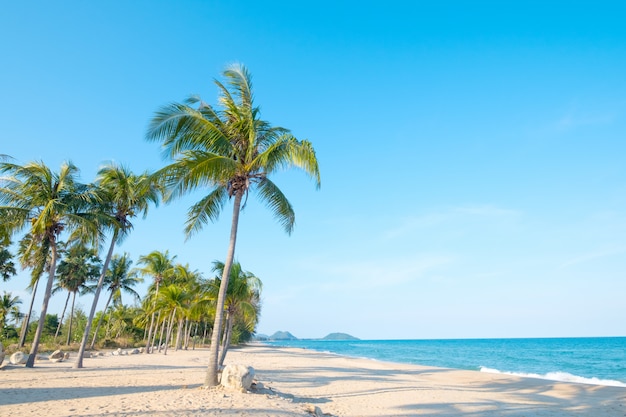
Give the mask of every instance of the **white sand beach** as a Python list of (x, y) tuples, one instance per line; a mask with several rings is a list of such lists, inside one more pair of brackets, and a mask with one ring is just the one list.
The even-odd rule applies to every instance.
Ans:
[(230, 351), (225, 362), (245, 364), (254, 367), (260, 388), (247, 393), (228, 391), (221, 388), (202, 389), (208, 355), (208, 350), (170, 351), (166, 354), (107, 356), (85, 359), (85, 369), (72, 369), (73, 359), (55, 364), (46, 360), (39, 361), (33, 369), (9, 365), (0, 370), (0, 416), (108, 416), (151, 416), (155, 417), (186, 416), (305, 416), (315, 407), (332, 416), (537, 416), (556, 417), (565, 416), (624, 417), (626, 413), (626, 388), (563, 383), (493, 374), (381, 362), (343, 357), (300, 349), (281, 348), (253, 345)]

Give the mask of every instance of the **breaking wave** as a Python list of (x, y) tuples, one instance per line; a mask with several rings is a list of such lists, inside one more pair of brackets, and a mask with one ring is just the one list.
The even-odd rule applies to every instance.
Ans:
[(608, 386), (621, 387), (626, 387), (626, 383), (620, 381), (607, 379), (600, 379), (595, 377), (589, 378), (575, 375), (565, 372), (555, 371), (557, 372), (549, 372), (543, 375), (531, 373), (515, 372), (501, 371), (496, 369), (480, 366), (480, 372), (508, 375), (529, 378), (535, 378), (554, 381), (587, 384)]

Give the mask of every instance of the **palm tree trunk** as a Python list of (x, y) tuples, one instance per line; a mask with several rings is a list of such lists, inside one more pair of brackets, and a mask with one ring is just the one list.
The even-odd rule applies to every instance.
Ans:
[(162, 347), (163, 343), (163, 338), (165, 330), (165, 327), (167, 323), (167, 318), (168, 317), (164, 318), (161, 328), (160, 336), (159, 339), (159, 343), (158, 352), (161, 352)]
[(95, 343), (97, 339), (97, 335), (102, 322), (113, 295), (113, 291), (111, 291), (104, 308), (103, 313), (100, 317), (96, 326), (93, 337), (90, 347), (91, 350), (94, 349)]
[(68, 295), (66, 299), (66, 301), (64, 307), (62, 311), (61, 317), (58, 324), (56, 332), (55, 331), (54, 341), (56, 344), (56, 340), (60, 331), (60, 329), (62, 325), (66, 310), (71, 294), (70, 290), (69, 292), (68, 290)]
[[(147, 344), (145, 352), (147, 354), (152, 353), (152, 345), (153, 347), (152, 338), (153, 328), (155, 315), (154, 310), (151, 315), (150, 327), (148, 333)], [(157, 280), (156, 279), (155, 292), (155, 299), (153, 303), (153, 309), (156, 308), (156, 294), (158, 294), (159, 285), (159, 281)]]
[(100, 293), (108, 266), (112, 257), (113, 252), (116, 240), (118, 236), (119, 229), (116, 228), (112, 238), (109, 250), (104, 264), (101, 273), (94, 295), (94, 298), (90, 312), (83, 335), (80, 346), (77, 359), (74, 365), (74, 368), (83, 368), (83, 358), (92, 323), (97, 305)]
[(67, 340), (66, 345), (70, 346), (71, 338), (71, 333), (73, 324), (73, 320), (74, 308), (75, 304), (76, 292), (74, 292), (72, 301), (70, 318), (68, 332)]
[(185, 335), (184, 350), (188, 350), (190, 338), (191, 338), (191, 334), (193, 327), (193, 323), (188, 320), (190, 319), (186, 319), (185, 324)]
[(215, 318), (209, 354), (209, 362), (204, 387), (212, 387), (218, 385), (218, 359), (220, 336), (220, 332), (223, 322), (223, 312), (228, 285), (230, 270), (233, 262), (237, 236), (238, 222), (243, 194), (240, 190), (235, 195), (231, 228), (229, 246), (226, 258), (217, 301)]
[(165, 342), (165, 345), (163, 354), (167, 356), (167, 352), (173, 325), (175, 319), (176, 307), (175, 307), (170, 318), (169, 323), (167, 330)]
[(182, 318), (178, 320), (177, 333), (175, 346), (175, 350), (178, 350), (182, 348), (183, 338), (183, 331), (184, 327), (183, 320)]
[(182, 334), (181, 332), (181, 349), (186, 349), (188, 337), (188, 319), (186, 318), (184, 322)]
[(223, 347), (224, 347), (226, 342), (228, 325), (230, 321), (230, 313), (227, 309), (226, 316), (226, 317), (223, 330), (222, 337), (220, 345), (222, 349), (220, 352), (223, 351)]
[(222, 367), (229, 347), (231, 338), (233, 325), (234, 321), (230, 312), (228, 312), (227, 315), (225, 334), (225, 339), (223, 344), (219, 362), (220, 369)]
[[(155, 323), (154, 333), (152, 337), (151, 348), (151, 352), (153, 352), (153, 347), (155, 346), (156, 338), (156, 337), (158, 333), (158, 328), (160, 321), (161, 311), (158, 311), (157, 316)], [(161, 349), (157, 348), (158, 351)]]
[(45, 323), (46, 314), (54, 280), (56, 266), (57, 254), (56, 242), (53, 237), (50, 241), (51, 258), (50, 263), (48, 280), (46, 286), (45, 292), (38, 325), (28, 359), (25, 366), (30, 368), (34, 367), (35, 360), (38, 350), (39, 344)]
[(28, 312), (24, 319), (20, 335), (20, 340), (18, 346), (20, 349), (24, 346), (28, 330), (29, 323), (32, 312), (33, 307), (38, 286), (39, 282), (38, 278), (34, 283), (33, 290), (30, 303)]
[(154, 311), (153, 313), (152, 311), (149, 329), (147, 339), (145, 352), (143, 352), (147, 354), (151, 353), (151, 347), (152, 349), (151, 342), (152, 336), (154, 323), (155, 315)]
[(199, 323), (197, 322), (196, 321), (195, 326), (194, 335), (192, 339), (192, 350), (195, 350), (197, 335)]

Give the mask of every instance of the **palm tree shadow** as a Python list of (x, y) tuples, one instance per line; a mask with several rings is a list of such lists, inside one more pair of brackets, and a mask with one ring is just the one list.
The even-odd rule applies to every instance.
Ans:
[[(172, 391), (181, 389), (181, 386), (163, 385), (151, 385), (149, 386), (117, 386), (75, 387), (77, 386), (56, 388), (42, 387), (14, 388), (6, 389), (0, 388), (0, 397), (3, 405), (10, 405), (21, 404), (27, 402), (44, 402), (52, 400), (67, 400), (86, 399), (94, 397), (103, 397), (120, 395), (137, 394), (159, 391)], [(185, 388), (197, 388), (201, 385), (195, 386), (185, 386)]]
[(261, 385), (253, 383), (253, 384), (249, 392), (255, 394), (269, 396), (273, 396), (296, 403), (302, 403), (321, 404), (331, 402), (332, 400), (328, 398), (306, 397), (301, 397), (291, 394), (280, 391), (268, 386)]

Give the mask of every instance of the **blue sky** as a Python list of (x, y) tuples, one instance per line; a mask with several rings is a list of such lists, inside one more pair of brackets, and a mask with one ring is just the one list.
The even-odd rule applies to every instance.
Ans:
[[(295, 207), (297, 222), (293, 236), (286, 236), (265, 207), (252, 200), (242, 216), (236, 256), (244, 268), (257, 274), (264, 282), (261, 334), (285, 329), (300, 337), (319, 337), (338, 330), (364, 339), (586, 336), (625, 335), (626, 307), (626, 55), (625, 7), (619, 2), (357, 2), (271, 2), (157, 1), (61, 2), (5, 2), (0, 19), (0, 154), (9, 154), (21, 163), (39, 159), (55, 169), (68, 159), (80, 167), (83, 181), (92, 181), (100, 164), (113, 160), (140, 171), (164, 166), (157, 145), (144, 140), (147, 124), (159, 106), (197, 94), (213, 104), (218, 94), (213, 82), (228, 63), (241, 62), (250, 69), (263, 118), (313, 142), (323, 178), (320, 191), (299, 171), (289, 171), (274, 178)], [(186, 211), (201, 193), (152, 210), (146, 220), (137, 220), (132, 234), (119, 249), (136, 258), (153, 250), (168, 250), (209, 277), (211, 261), (225, 257), (231, 209), (226, 209), (220, 221), (185, 242), (182, 230)], [(27, 272), (0, 286), (27, 300)], [(50, 312), (60, 312), (65, 297), (56, 294)], [(85, 297), (79, 302), (88, 310), (91, 301)]]

